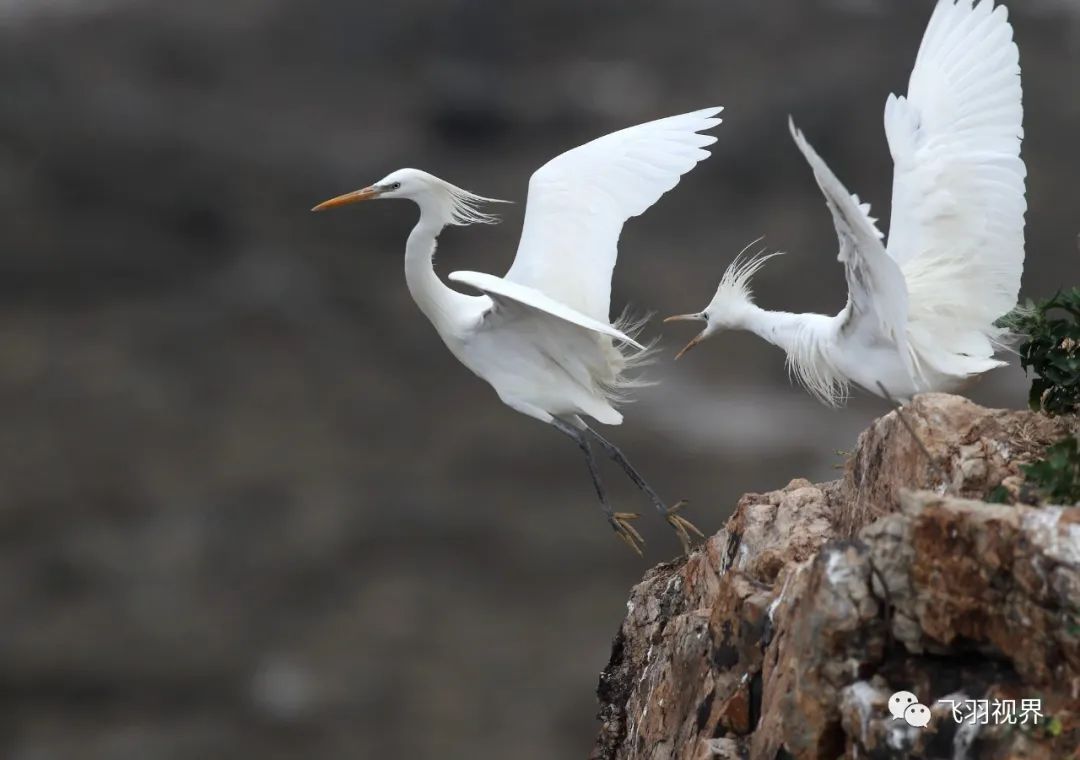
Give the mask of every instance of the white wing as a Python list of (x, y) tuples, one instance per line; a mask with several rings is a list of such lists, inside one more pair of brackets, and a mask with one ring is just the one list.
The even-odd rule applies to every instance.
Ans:
[(628, 344), (638, 349), (644, 350), (644, 346), (610, 325), (607, 321), (601, 321), (581, 313), (553, 299), (533, 288), (485, 273), (466, 271), (456, 271), (447, 276), (451, 281), (463, 284), (485, 293), (497, 303), (508, 301), (520, 306), (552, 316)]
[(958, 374), (983, 370), (993, 353), (994, 321), (1016, 305), (1024, 261), (1025, 166), (1020, 157), (1023, 116), (1019, 56), (1005, 6), (993, 7), (993, 0), (984, 0), (973, 7), (971, 0), (939, 0), (926, 30), (910, 80), (907, 97), (889, 96), (885, 111), (885, 128), (895, 168), (888, 254), (901, 265), (909, 289), (912, 338), (919, 353), (938, 354), (937, 368)]
[(793, 123), (789, 121), (791, 132), (797, 145), (809, 163), (831, 211), (840, 243), (838, 259), (844, 264), (848, 288), (848, 300), (841, 321), (843, 331), (871, 328), (878, 334), (896, 343), (905, 368), (912, 373), (907, 337), (908, 296), (902, 272), (898, 266), (887, 254), (881, 242), (881, 236), (869, 214), (870, 208), (849, 193)]
[(531, 177), (523, 230), (516, 257), (504, 279), (533, 288), (589, 317), (607, 322), (609, 318), (610, 281), (617, 255), (617, 244), (624, 221), (645, 211), (679, 182), (681, 176), (711, 154), (702, 148), (715, 142), (715, 137), (697, 134), (722, 122), (716, 116), (722, 108), (712, 108), (654, 121), (612, 133), (566, 152), (541, 167)]

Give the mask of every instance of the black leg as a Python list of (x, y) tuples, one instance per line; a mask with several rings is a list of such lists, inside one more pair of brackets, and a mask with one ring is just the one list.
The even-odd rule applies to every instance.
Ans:
[(619, 538), (638, 554), (643, 555), (644, 538), (630, 525), (630, 521), (637, 518), (637, 514), (615, 512), (608, 499), (590, 443), (584, 431), (556, 417), (552, 423), (555, 428), (572, 439), (584, 453), (591, 478), (603, 511), (609, 523)]
[(634, 484), (647, 496), (658, 511), (673, 528), (676, 532), (685, 552), (689, 553), (691, 542), (689, 532), (693, 532), (704, 539), (704, 536), (694, 525), (676, 513), (685, 505), (686, 501), (680, 501), (669, 508), (656, 492), (633, 466), (618, 447), (592, 428), (587, 428), (588, 432), (594, 436), (606, 454), (621, 467)]
[(637, 487), (646, 494), (657, 510), (666, 515), (667, 511), (667, 506), (659, 496), (637, 471), (618, 447), (591, 428), (587, 430), (594, 436), (607, 456), (618, 464)]
[(572, 438), (583, 452), (585, 456), (591, 478), (599, 500), (606, 515), (610, 515), (613, 511), (608, 501), (606, 490), (601, 480), (598, 467), (589, 442), (583, 432), (556, 418), (553, 425), (562, 432)]

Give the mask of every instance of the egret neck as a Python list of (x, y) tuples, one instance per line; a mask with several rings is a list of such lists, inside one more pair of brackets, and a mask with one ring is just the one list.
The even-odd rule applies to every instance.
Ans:
[(459, 338), (467, 315), (473, 311), (473, 303), (483, 298), (459, 293), (445, 284), (434, 271), (433, 259), (437, 244), (437, 237), (446, 225), (437, 205), (420, 202), (420, 219), (408, 237), (405, 256), (405, 274), (407, 286), (416, 304), (446, 342), (449, 337)]
[(743, 329), (753, 333), (770, 343), (782, 349), (787, 353), (791, 353), (799, 347), (801, 341), (806, 341), (808, 331), (820, 335), (826, 332), (834, 318), (819, 314), (797, 314), (788, 312), (765, 310), (752, 303), (746, 306), (732, 327), (736, 329)]

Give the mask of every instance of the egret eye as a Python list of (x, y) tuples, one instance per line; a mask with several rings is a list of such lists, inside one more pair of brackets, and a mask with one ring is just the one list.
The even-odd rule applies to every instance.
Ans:
[(400, 188), (402, 183), (398, 182), (392, 182), (388, 187), (389, 190), (396, 190)]

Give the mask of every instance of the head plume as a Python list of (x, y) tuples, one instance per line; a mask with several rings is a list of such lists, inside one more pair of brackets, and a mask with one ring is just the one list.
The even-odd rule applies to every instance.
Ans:
[[(486, 212), (482, 210), (483, 205), (489, 203), (507, 203), (507, 201), (481, 196), (465, 190), (429, 173), (414, 169), (398, 170), (389, 177), (399, 177), (401, 188), (396, 195), (414, 200), (425, 211), (433, 212), (444, 225), (465, 226), (473, 224), (497, 224), (500, 220), (496, 214)], [(407, 175), (409, 179), (401, 180), (399, 175)]]
[(750, 285), (750, 281), (769, 259), (782, 254), (782, 252), (766, 253), (764, 248), (752, 254), (747, 253), (751, 247), (761, 242), (763, 238), (759, 238), (746, 246), (724, 272), (715, 294), (706, 311), (711, 321), (715, 318), (722, 318), (724, 314), (736, 308), (753, 303), (753, 295)]
[(762, 241), (761, 237), (744, 248), (723, 274), (714, 296), (706, 308), (700, 313), (677, 315), (667, 318), (664, 322), (679, 321), (702, 321), (706, 323), (704, 329), (683, 348), (674, 358), (679, 358), (719, 330), (735, 328), (741, 324), (753, 302), (753, 298), (749, 283), (754, 274), (771, 258), (781, 253), (766, 254), (764, 249), (752, 255), (746, 255), (750, 247)]
[(457, 226), (465, 226), (473, 224), (498, 224), (501, 220), (497, 214), (484, 212), (481, 207), (487, 203), (510, 203), (502, 200), (480, 196), (472, 193), (442, 180), (438, 180), (446, 194), (448, 200), (447, 211), (449, 219), (447, 223)]
[(463, 226), (473, 224), (493, 224), (499, 221), (498, 216), (481, 210), (484, 203), (502, 203), (506, 201), (476, 195), (422, 170), (407, 168), (396, 170), (368, 188), (331, 200), (321, 205), (315, 210), (353, 200), (384, 199), (403, 199), (415, 202), (427, 218), (442, 225)]

